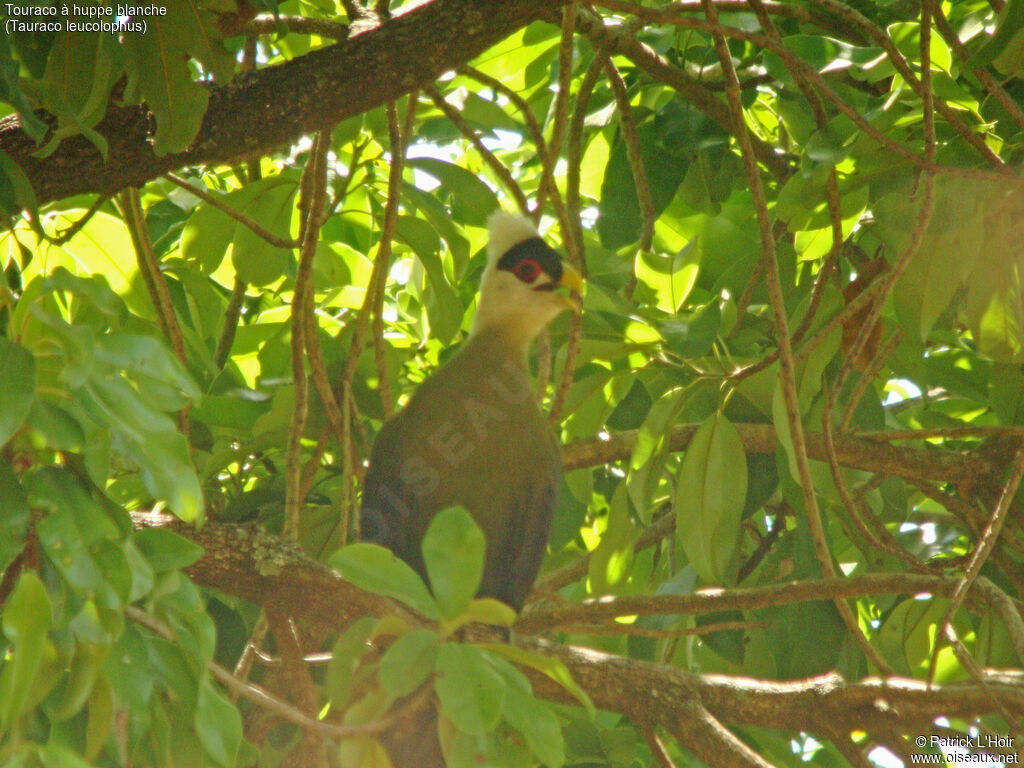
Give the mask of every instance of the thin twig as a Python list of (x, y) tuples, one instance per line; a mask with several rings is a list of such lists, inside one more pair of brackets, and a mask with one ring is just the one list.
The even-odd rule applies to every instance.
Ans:
[(886, 342), (872, 359), (867, 369), (862, 371), (861, 375), (849, 397), (840, 424), (840, 431), (847, 432), (856, 410), (866, 392), (872, 385), (876, 376), (891, 355), (895, 351), (903, 337), (902, 329), (897, 328)]
[[(393, 102), (388, 105), (388, 126), (391, 150), (391, 163), (389, 171), (388, 193), (381, 230), (381, 241), (376, 259), (383, 260), (386, 265), (391, 263), (392, 247), (398, 220), (406, 150), (411, 136), (418, 98), (415, 92), (409, 98), (403, 125), (399, 121), (397, 106)], [(375, 356), (378, 372), (378, 386), (385, 418), (391, 415), (393, 407), (385, 355), (385, 346), (383, 320), (384, 281), (379, 281), (373, 299), (373, 321)]]
[[(166, 281), (160, 268), (142, 208), (139, 190), (134, 187), (129, 187), (117, 197), (135, 250), (137, 263), (155, 310), (160, 327), (174, 354), (183, 367), (187, 367), (183, 336)], [(191, 403), (187, 403), (177, 414), (177, 428), (187, 441), (191, 452), (190, 426), (188, 419)]]
[(1012, 644), (1019, 658), (1024, 659), (1024, 619), (1015, 601), (1002, 589), (986, 577), (978, 575), (972, 589), (986, 599), (1002, 620), (1011, 639)]
[[(631, 25), (605, 25), (600, 17), (577, 4), (577, 28), (591, 40), (595, 47), (607, 53), (618, 53), (624, 55), (655, 80), (666, 84), (677, 91), (679, 95), (712, 120), (731, 133), (732, 125), (727, 108), (706, 84), (692, 78), (663, 55), (636, 39)], [(778, 152), (775, 147), (759, 137), (751, 137), (755, 154), (777, 180), (784, 181), (792, 174), (791, 158)]]
[[(998, 537), (1024, 473), (1024, 442), (1018, 449), (1010, 468), (1009, 476), (985, 529), (979, 538), (963, 575), (958, 582), (940, 625), (943, 629), (941, 637), (945, 636), (956, 612), (962, 604), (968, 591), (978, 577), (982, 567), (998, 541)], [(929, 681), (933, 680), (941, 644), (937, 639), (930, 663), (928, 677)]]
[[(722, 25), (715, 20), (694, 18), (662, 11), (662, 9), (634, 6), (621, 0), (602, 0), (601, 5), (626, 10), (646, 19), (734, 38), (771, 51), (781, 58), (790, 72), (804, 77), (834, 106), (876, 142), (907, 162), (922, 169), (962, 176), (962, 170), (951, 166), (936, 166), (934, 161), (923, 160), (919, 155), (908, 148), (892, 140), (863, 117), (856, 108), (845, 102), (813, 66), (800, 59), (785, 46), (765, 35)], [(922, 63), (921, 89), (922, 101), (927, 103), (926, 110), (931, 108), (932, 97), (929, 85), (925, 85), (927, 71)], [(1004, 179), (1014, 172), (996, 156), (999, 175), (995, 178)], [(972, 135), (968, 142), (976, 144), (977, 137)], [(954, 116), (946, 118), (952, 123), (958, 119)], [(988, 153), (985, 158), (991, 160)], [(985, 152), (978, 146), (979, 151)]]
[[(571, 262), (586, 276), (586, 268), (582, 245), (583, 235), (581, 216), (580, 184), (581, 180), (580, 172), (583, 153), (583, 132), (588, 103), (603, 66), (604, 53), (599, 51), (595, 55), (581, 81), (577, 94), (575, 106), (568, 129), (568, 164), (566, 188), (566, 205), (571, 237), (565, 241)], [(575, 373), (575, 367), (582, 327), (580, 316), (575, 312), (571, 320), (570, 333), (566, 349), (566, 361), (552, 402), (549, 418), (552, 423), (559, 423), (561, 412)]]
[[(305, 714), (260, 686), (240, 679), (216, 662), (210, 661), (205, 665), (209, 673), (235, 695), (247, 699), (263, 709), (303, 729), (336, 740), (381, 733), (394, 725), (394, 718), (390, 717), (355, 726), (344, 726), (327, 723)], [(135, 606), (128, 605), (125, 609), (125, 616), (168, 642), (177, 642), (174, 632), (166, 625)]]
[(562, 625), (558, 628), (559, 632), (605, 636), (618, 635), (663, 639), (691, 636), (701, 636), (723, 631), (743, 631), (766, 627), (764, 623), (744, 621), (730, 621), (677, 629), (657, 629), (622, 623), (573, 623)]
[(529, 204), (524, 193), (508, 168), (486, 147), (478, 134), (461, 115), (444, 97), (433, 85), (426, 85), (423, 90), (430, 96), (434, 103), (456, 127), (478, 152), (486, 164), (502, 183), (505, 188), (512, 196), (521, 212), (525, 215), (529, 213)]
[(205, 191), (194, 186), (185, 180), (172, 173), (164, 174), (168, 180), (221, 211), (234, 220), (244, 225), (262, 239), (278, 248), (291, 249), (298, 248), (301, 244), (299, 240), (279, 237), (270, 232), (251, 218)]
[[(808, 527), (819, 566), (824, 576), (834, 576), (835, 572), (814, 490), (803, 427), (796, 382), (796, 371), (777, 258), (763, 187), (744, 118), (739, 84), (727, 43), (718, 23), (717, 10), (710, 0), (702, 0), (708, 20), (714, 27), (713, 37), (727, 86), (726, 94), (734, 122), (734, 133), (740, 145), (747, 178), (754, 202), (760, 234), (767, 286), (778, 338), (783, 397), (799, 483), (803, 492)], [(889, 666), (866, 638), (848, 604), (840, 599), (834, 602), (848, 629), (866, 656), (882, 671), (892, 674)]]
[(936, 26), (941, 36), (951, 47), (962, 64), (969, 69), (979, 81), (984, 89), (989, 94), (1006, 110), (1008, 114), (1020, 128), (1024, 129), (1024, 112), (1017, 100), (1012, 97), (989, 71), (983, 67), (978, 67), (971, 64), (972, 55), (959, 39), (955, 32), (950, 26), (940, 4), (936, 4), (933, 10), (933, 14)]
[(638, 726), (646, 741), (659, 768), (676, 768), (676, 766), (653, 726), (644, 722), (639, 722)]
[(852, 432), (852, 436), (862, 439), (890, 442), (910, 440), (943, 439), (953, 440), (974, 437), (1024, 437), (1024, 427), (1013, 425), (993, 425), (991, 426), (978, 426), (943, 428), (929, 428), (898, 430), (864, 431)]
[[(360, 521), (352, 513), (354, 499), (351, 482), (355, 460), (352, 448), (352, 426), (360, 423), (354, 418), (355, 400), (352, 396), (352, 385), (371, 319), (375, 312), (382, 317), (383, 301), (391, 255), (392, 242), (398, 217), (406, 147), (411, 138), (419, 92), (415, 91), (410, 95), (400, 139), (392, 148), (390, 161), (388, 191), (380, 242), (371, 273), (364, 301), (357, 315), (343, 374), (335, 390), (343, 404), (343, 431), (342, 452), (344, 488), (340, 521), (339, 537), (342, 545), (347, 542), (350, 525), (358, 539)], [(382, 338), (383, 328), (381, 324), (377, 332)], [(385, 407), (391, 407), (389, 394)], [(378, 377), (385, 378), (386, 372), (380, 372)]]
[(565, 203), (557, 185), (555, 177), (555, 167), (558, 154), (549, 147), (534, 113), (528, 102), (515, 91), (500, 81), (466, 64), (460, 71), (505, 96), (522, 114), (541, 163), (543, 179), (536, 206), (531, 215), (532, 220), (537, 223), (541, 215), (543, 199), (550, 199), (560, 225), (563, 240), (567, 251), (574, 251), (568, 239), (573, 236)]
[(868, 544), (898, 559), (913, 570), (920, 572), (933, 572), (936, 571), (905, 550), (884, 526), (874, 516), (862, 499), (851, 493), (836, 452), (832, 417), (835, 397), (826, 386), (826, 406), (822, 413), (823, 434), (829, 468), (839, 496), (855, 527)]
[(682, 716), (664, 724), (678, 742), (692, 751), (697, 758), (705, 763), (711, 768), (775, 768), (735, 734), (723, 725), (697, 698), (681, 704)]
[(561, 153), (569, 116), (569, 104), (574, 64), (574, 48), (576, 40), (576, 14), (572, 4), (567, 4), (563, 9), (559, 55), (559, 67), (558, 88), (553, 109), (553, 121), (550, 148), (555, 158)]
[[(629, 616), (678, 615), (703, 615), (728, 611), (748, 611), (812, 601), (833, 600), (855, 600), (874, 595), (916, 595), (951, 596), (959, 583), (955, 578), (939, 574), (916, 574), (901, 572), (891, 572), (785, 582), (751, 587), (705, 588), (684, 594), (609, 596), (588, 598), (580, 602), (543, 600), (529, 605), (516, 621), (515, 630), (523, 634), (546, 633), (568, 624), (589, 623)], [(990, 581), (984, 588), (980, 580), (968, 587), (967, 596), (972, 612), (981, 613), (991, 608), (1003, 615), (1007, 606), (1018, 611), (1018, 605), (1009, 596), (993, 591)]]
[(1010, 732), (1015, 738), (1019, 744), (1024, 744), (1024, 732), (1017, 723), (1017, 717), (1008, 710), (1004, 703), (1000, 700), (986, 680), (983, 671), (960, 640), (952, 624), (946, 624), (945, 629), (945, 637), (962, 667), (976, 684), (987, 696), (992, 704), (994, 711), (999, 713), (1007, 724)]
[(48, 237), (47, 239), (52, 245), (61, 246), (73, 238), (88, 222), (111, 197), (108, 195), (100, 195), (80, 218), (74, 222), (55, 237)]
[(742, 583), (757, 567), (767, 555), (785, 528), (785, 517), (793, 512), (792, 508), (784, 499), (779, 505), (772, 520), (771, 527), (766, 536), (762, 537), (755, 550), (739, 568), (736, 579), (738, 583)]
[[(919, 78), (887, 32), (874, 24), (850, 5), (836, 0), (813, 0), (820, 6), (839, 16), (844, 21), (863, 29), (871, 39), (884, 50), (889, 60), (900, 75), (911, 87), (923, 101), (933, 101), (935, 109), (939, 112), (951, 127), (991, 165), (997, 168), (1005, 167), (1005, 163), (986, 143), (983, 134), (964, 124), (954, 110), (941, 99), (935, 99), (931, 90), (930, 73), (926, 68), (931, 65), (923, 58), (921, 62), (921, 74)], [(922, 17), (921, 30), (922, 37), (930, 37), (930, 30), (924, 30), (926, 20)]]
[[(813, 22), (814, 18), (805, 8), (787, 3), (775, 2), (768, 0), (762, 0), (758, 3), (767, 13), (796, 19), (806, 22)], [(701, 0), (679, 0), (658, 8), (667, 12), (680, 13), (696, 13), (704, 11)], [(741, 13), (750, 11), (750, 0), (713, 0), (716, 7), (723, 12), (736, 12)], [(634, 13), (633, 8), (640, 9), (640, 4), (623, 1), (615, 3), (607, 3), (602, 0), (594, 0), (593, 5), (623, 12)]]
[(833, 168), (828, 178), (826, 186), (826, 198), (829, 210), (832, 235), (832, 245), (826, 258), (817, 275), (811, 290), (807, 311), (793, 333), (793, 345), (799, 343), (812, 325), (833, 273), (837, 268), (844, 241), (842, 229), (841, 204), (838, 186), (837, 171)]
[(245, 299), (246, 284), (236, 275), (228, 304), (225, 310), (225, 317), (214, 355), (214, 364), (218, 370), (223, 369), (226, 364), (233, 344)]
[[(286, 540), (298, 541), (300, 513), (303, 500), (301, 496), (302, 482), (301, 443), (304, 434), (308, 410), (308, 384), (305, 361), (316, 356), (308, 353), (314, 350), (319, 352), (319, 346), (313, 346), (307, 337), (315, 335), (316, 329), (307, 322), (306, 315), (312, 314), (313, 292), (313, 264), (326, 196), (326, 160), (330, 142), (328, 133), (320, 132), (315, 136), (304, 174), (304, 193), (300, 199), (300, 208), (304, 225), (302, 229), (302, 243), (291, 309), (291, 359), (294, 384), (295, 399), (289, 432), (286, 463), (286, 502), (282, 534)], [(330, 396), (325, 374), (322, 369), (317, 386), (318, 390), (326, 386)], [(318, 365), (323, 366), (322, 354)]]
[(641, 250), (650, 252), (653, 242), (656, 211), (642, 154), (641, 144), (626, 85), (617, 69), (609, 58), (603, 57), (603, 66), (615, 98), (619, 117), (620, 128), (638, 199), (642, 222), (640, 241)]

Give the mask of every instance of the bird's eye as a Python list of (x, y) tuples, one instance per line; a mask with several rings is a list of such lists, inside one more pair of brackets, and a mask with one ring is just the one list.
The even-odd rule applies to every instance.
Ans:
[(540, 273), (541, 269), (538, 263), (531, 259), (523, 259), (514, 265), (513, 272), (518, 279), (525, 283), (532, 283), (536, 280)]

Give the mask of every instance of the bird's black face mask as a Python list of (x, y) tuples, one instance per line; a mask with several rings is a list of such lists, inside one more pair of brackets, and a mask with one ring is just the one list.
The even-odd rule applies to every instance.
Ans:
[(538, 277), (534, 265), (550, 277), (550, 282), (538, 287), (538, 290), (554, 290), (561, 281), (563, 270), (562, 259), (540, 236), (524, 240), (511, 248), (497, 261), (497, 268), (514, 273), (521, 281), (530, 284)]

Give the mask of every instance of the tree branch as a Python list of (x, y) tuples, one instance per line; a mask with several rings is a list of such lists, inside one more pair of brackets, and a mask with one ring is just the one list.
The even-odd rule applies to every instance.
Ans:
[[(887, 729), (895, 733), (922, 733), (936, 717), (976, 717), (993, 712), (994, 702), (1010, 711), (1024, 711), (1024, 674), (1014, 671), (985, 671), (985, 691), (972, 682), (932, 685), (904, 678), (866, 679), (850, 684), (834, 674), (793, 682), (766, 681), (720, 675), (700, 675), (662, 664), (630, 659), (585, 648), (566, 646), (521, 634), (517, 625), (516, 645), (563, 662), (576, 682), (589, 694), (598, 708), (619, 712), (650, 726), (662, 726), (681, 737), (677, 724), (701, 707), (713, 723), (758, 726), (832, 734), (838, 721), (851, 730)], [(277, 607), (315, 633), (334, 634), (360, 616), (397, 614), (412, 624), (425, 624), (424, 620), (389, 599), (360, 590), (323, 565), (306, 558), (279, 539), (256, 528), (210, 523), (198, 530), (170, 516), (157, 513), (135, 513), (136, 527), (167, 527), (202, 545), (207, 553), (187, 570), (196, 582), (262, 605), (267, 610)], [(886, 583), (899, 592), (953, 590), (954, 579), (892, 574), (798, 583), (808, 599), (823, 599), (823, 584), (835, 585), (834, 596), (850, 596), (883, 590)], [(525, 669), (538, 695), (569, 704), (578, 703), (571, 693), (545, 675)], [(759, 590), (703, 590), (692, 595), (671, 597), (675, 600), (728, 600), (729, 596), (753, 594)], [(502, 641), (501, 629), (472, 624), (465, 629), (466, 641)], [(762, 591), (795, 590), (792, 584), (757, 588)], [(618, 606), (639, 598), (617, 598)], [(689, 741), (682, 746), (699, 749), (699, 745)], [(599, 601), (592, 610), (601, 611)]]
[(224, 163), (265, 152), (393, 100), (463, 64), (527, 24), (561, 8), (563, 0), (431, 0), (364, 32), (281, 65), (238, 76), (228, 84), (211, 86), (209, 105), (198, 135), (186, 151), (157, 157), (151, 146), (152, 117), (144, 107), (111, 105), (96, 130), (109, 142), (107, 162), (85, 136), (69, 137), (46, 159), (33, 156), (37, 148), (13, 116), (0, 120), (0, 151), (6, 152), (24, 170), (41, 204), (88, 191), (113, 194), (128, 186), (137, 186), (184, 165)]
[[(970, 488), (997, 472), (998, 468), (986, 458), (975, 454), (959, 454), (949, 451), (929, 450), (895, 446), (875, 440), (867, 440), (838, 434), (834, 440), (836, 453), (841, 466), (913, 480), (939, 480)], [(563, 446), (563, 466), (566, 471), (629, 459), (636, 441), (637, 431), (624, 431), (611, 435), (608, 439), (592, 438), (574, 441)], [(746, 453), (775, 453), (778, 445), (774, 427), (769, 424), (736, 423)], [(669, 439), (669, 451), (685, 450), (697, 428), (696, 423), (673, 426)], [(813, 460), (826, 461), (828, 456), (823, 435), (819, 432), (806, 432), (808, 456)]]

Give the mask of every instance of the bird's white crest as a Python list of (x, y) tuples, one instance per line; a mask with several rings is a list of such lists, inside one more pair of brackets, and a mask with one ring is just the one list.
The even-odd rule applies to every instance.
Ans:
[(534, 224), (526, 217), (499, 209), (488, 217), (487, 223), (489, 235), (489, 240), (487, 250), (488, 262), (492, 265), (513, 247), (519, 243), (540, 236)]
[[(537, 291), (506, 270), (498, 270), (497, 264), (501, 257), (519, 243), (540, 236), (535, 226), (527, 217), (498, 210), (488, 218), (489, 241), (487, 248), (488, 263), (482, 278), (479, 301), (471, 335), (475, 336), (485, 329), (500, 330), (500, 336), (513, 345), (524, 349), (553, 318), (567, 307), (563, 297), (549, 291)], [(548, 282), (550, 277), (543, 274), (541, 281)]]

